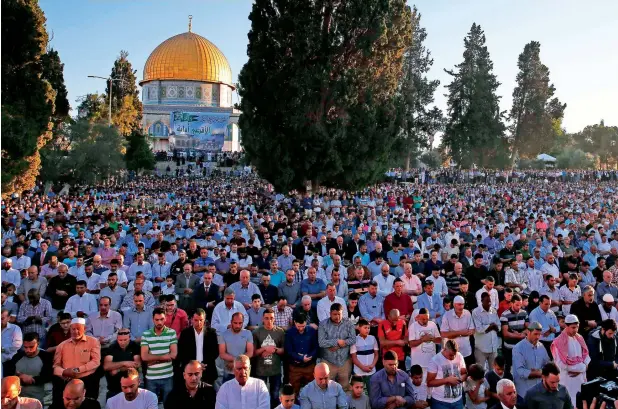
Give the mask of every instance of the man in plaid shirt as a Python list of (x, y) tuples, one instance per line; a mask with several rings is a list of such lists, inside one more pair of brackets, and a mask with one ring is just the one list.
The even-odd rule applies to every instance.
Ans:
[(287, 297), (283, 296), (279, 296), (276, 308), (274, 310), (275, 322), (275, 326), (277, 326), (287, 330), (292, 324), (293, 310), (291, 307), (287, 306)]
[(54, 318), (52, 315), (52, 309), (50, 301), (41, 298), (38, 290), (33, 288), (28, 291), (27, 297), (28, 301), (23, 303), (20, 308), (17, 318), (17, 322), (21, 325), (24, 333), (35, 332), (38, 334), (41, 341), (45, 339), (46, 330)]

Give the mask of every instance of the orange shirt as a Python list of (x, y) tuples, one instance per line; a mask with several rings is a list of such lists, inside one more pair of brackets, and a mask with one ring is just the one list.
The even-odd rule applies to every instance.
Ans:
[[(378, 327), (378, 337), (391, 341), (398, 340), (403, 340), (407, 342), (408, 337), (407, 332), (407, 325), (403, 319), (399, 319), (395, 325), (393, 326), (389, 320), (386, 319), (381, 321)], [(404, 350), (402, 346), (395, 346), (385, 347), (381, 346), (383, 356), (388, 351), (395, 351), (399, 360), (404, 360), (405, 358)]]
[(77, 378), (82, 378), (91, 374), (100, 366), (101, 360), (101, 347), (99, 342), (96, 338), (84, 335), (81, 340), (77, 341), (70, 339), (64, 341), (58, 345), (55, 351), (53, 366), (53, 371), (54, 375), (61, 376), (63, 371), (68, 368), (78, 368), (79, 372)]

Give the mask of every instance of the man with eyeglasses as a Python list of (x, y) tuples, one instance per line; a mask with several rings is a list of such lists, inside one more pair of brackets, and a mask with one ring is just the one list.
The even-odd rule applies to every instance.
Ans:
[(133, 368), (138, 368), (141, 366), (140, 349), (139, 344), (131, 339), (131, 331), (127, 328), (122, 328), (118, 331), (116, 339), (104, 353), (103, 366), (107, 383), (107, 390), (106, 399), (109, 399), (121, 392), (121, 372)]

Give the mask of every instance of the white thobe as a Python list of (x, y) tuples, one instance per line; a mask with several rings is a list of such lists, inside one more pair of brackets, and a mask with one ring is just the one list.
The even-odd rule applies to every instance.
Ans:
[[(561, 360), (559, 355), (555, 355), (554, 358), (556, 364), (560, 370), (560, 383), (567, 389), (572, 401), (573, 407), (576, 407), (576, 394), (581, 391), (581, 385), (586, 382), (586, 368), (591, 360), (589, 356), (587, 357), (585, 361), (579, 364), (570, 366)], [(582, 348), (578, 341), (573, 337), (569, 337), (568, 348), (568, 356), (573, 357), (582, 356)], [(568, 372), (579, 372), (579, 376), (571, 377)]]

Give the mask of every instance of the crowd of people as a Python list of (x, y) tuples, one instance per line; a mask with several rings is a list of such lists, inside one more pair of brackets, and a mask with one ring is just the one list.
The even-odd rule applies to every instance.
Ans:
[(255, 175), (243, 173), (194, 178), (139, 177), (131, 181), (86, 187), (62, 196), (34, 191), (2, 202), (2, 408), (42, 408), (48, 383), (52, 385), (52, 409), (100, 408), (99, 395), (108, 409), (172, 407), (195, 408), (368, 409), (423, 408), (452, 409), (575, 407), (582, 384), (599, 376), (614, 380), (618, 374), (617, 320), (618, 282), (618, 226), (615, 173), (606, 178), (589, 171), (576, 178), (556, 178), (541, 184), (535, 177), (496, 180), (492, 183), (426, 180), (409, 183), (385, 182), (354, 193), (328, 189), (312, 194), (281, 194)]

